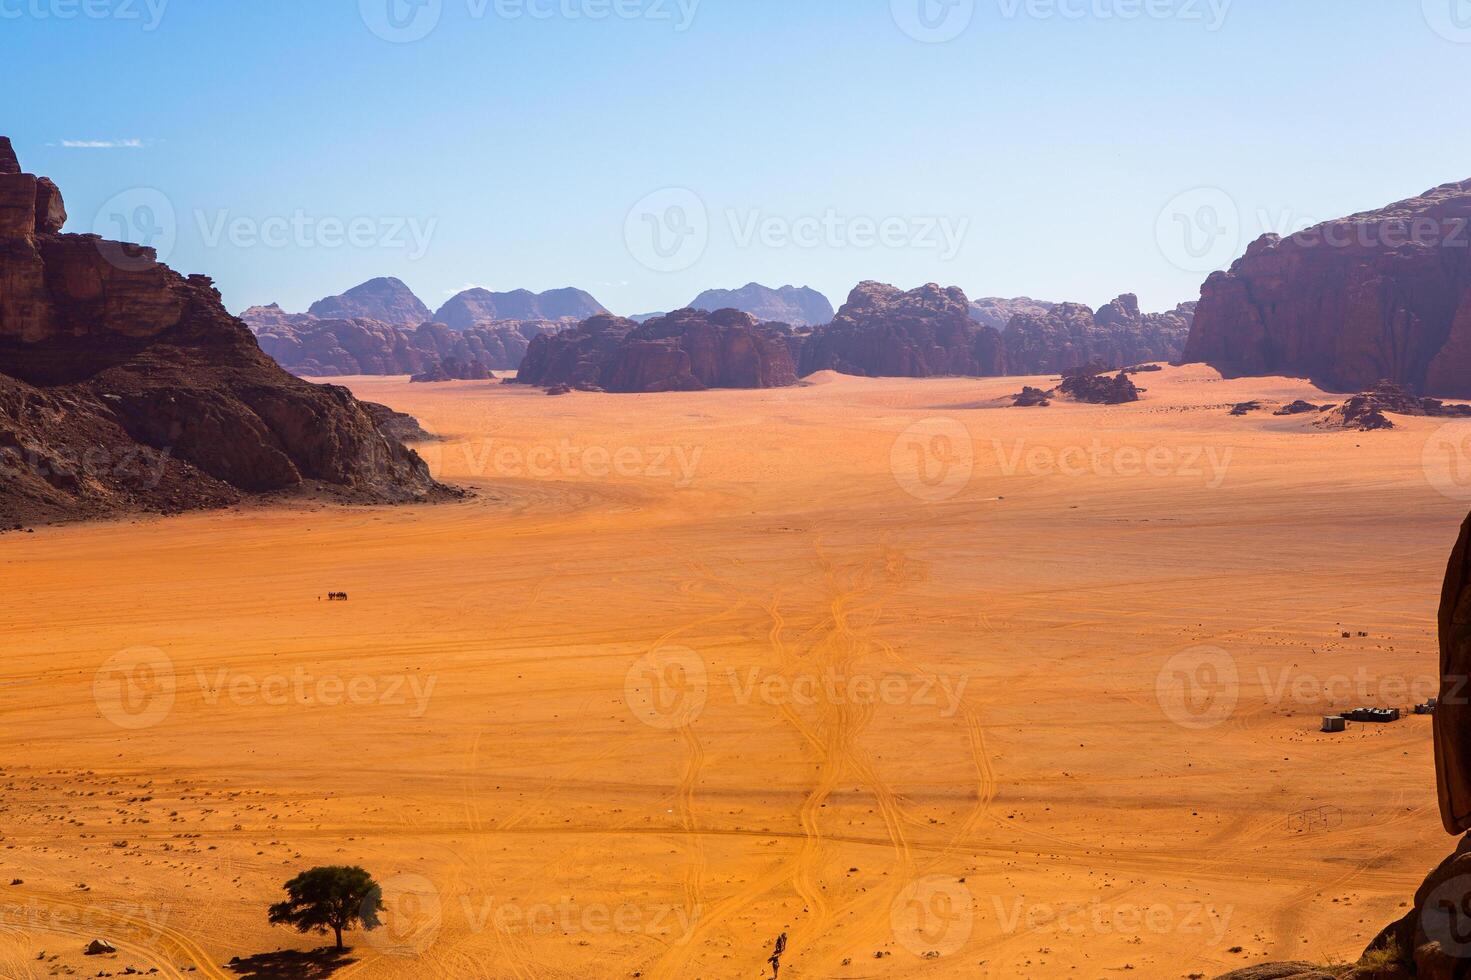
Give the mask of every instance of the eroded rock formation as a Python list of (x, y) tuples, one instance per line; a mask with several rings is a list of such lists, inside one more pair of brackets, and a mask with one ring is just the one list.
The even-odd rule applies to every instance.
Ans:
[(1007, 374), (1005, 345), (1000, 333), (971, 319), (969, 302), (962, 289), (929, 284), (906, 292), (889, 285), (869, 281), (857, 285), (830, 325), (811, 334), (801, 346), (801, 372), (803, 376), (822, 370), (872, 377), (992, 376)]
[(1354, 391), (1386, 378), (1422, 394), (1471, 398), (1471, 180), (1437, 187), (1414, 199), (1320, 225), (1287, 238), (1269, 234), (1255, 241), (1229, 271), (1215, 273), (1206, 281), (1184, 359), (1209, 363), (1229, 376), (1280, 374), (1310, 378), (1331, 390)]
[(709, 312), (687, 309), (641, 324), (607, 314), (592, 317), (573, 330), (534, 339), (519, 369), (518, 382), (534, 385), (620, 392), (688, 391), (715, 388), (765, 388), (795, 385), (797, 378), (788, 338), (791, 329), (781, 324), (758, 324), (751, 315), (734, 310)]
[(158, 262), (152, 249), (101, 240), (98, 236), (59, 234), (64, 211), (59, 191), (49, 181), (21, 172), (8, 140), (0, 140), (0, 468), (0, 525), (81, 517), (137, 509), (172, 511), (225, 504), (255, 492), (318, 490), (343, 499), (379, 502), (417, 500), (448, 493), (434, 482), (421, 458), (382, 431), (368, 411), (346, 389), (306, 384), (284, 372), (263, 353), (245, 324), (226, 313), (209, 278), (184, 277)]

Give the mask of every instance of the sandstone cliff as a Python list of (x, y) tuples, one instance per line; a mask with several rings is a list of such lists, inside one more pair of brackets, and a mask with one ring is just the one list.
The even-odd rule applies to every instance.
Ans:
[(534, 339), (518, 373), (518, 382), (549, 387), (565, 385), (575, 388), (621, 392), (689, 391), (713, 388), (763, 388), (793, 385), (797, 379), (785, 325), (759, 324), (750, 315), (734, 310), (708, 312), (684, 309), (641, 325), (606, 313), (588, 319), (576, 329)]
[(244, 324), (226, 312), (208, 277), (180, 275), (158, 263), (152, 249), (101, 240), (98, 236), (59, 234), (66, 212), (52, 182), (21, 172), (8, 139), (0, 138), (0, 469), (0, 526), (143, 509), (171, 511), (219, 505), (256, 492), (318, 490), (343, 499), (378, 502), (418, 500), (443, 494), (418, 456), (381, 431), (372, 416), (346, 389), (311, 385), (291, 377), (265, 356)]
[(1306, 377), (1333, 390), (1358, 390), (1385, 378), (1423, 394), (1471, 398), (1471, 181), (1444, 185), (1382, 209), (1332, 221), (1284, 239), (1272, 234), (1255, 241), (1229, 271), (1214, 273), (1205, 284), (1184, 359), (1210, 363), (1229, 376), (1276, 374)]

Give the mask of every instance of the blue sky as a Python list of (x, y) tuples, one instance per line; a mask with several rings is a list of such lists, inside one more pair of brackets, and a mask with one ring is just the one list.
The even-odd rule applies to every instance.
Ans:
[(1196, 297), (1206, 270), (1227, 264), (1254, 236), (1377, 206), (1471, 174), (1471, 0), (412, 0), (35, 0), (0, 0), (0, 132), (12, 136), (26, 169), (55, 177), (66, 196), (72, 231), (106, 230), (158, 244), (176, 269), (213, 275), (232, 309), (275, 300), (292, 310), (378, 274), (404, 278), (432, 308), (471, 283), (497, 289), (582, 286), (620, 314), (674, 308), (709, 286), (811, 284), (838, 303), (859, 279), (959, 285), (972, 295), (1019, 295), (1100, 303), (1131, 290), (1152, 310)]

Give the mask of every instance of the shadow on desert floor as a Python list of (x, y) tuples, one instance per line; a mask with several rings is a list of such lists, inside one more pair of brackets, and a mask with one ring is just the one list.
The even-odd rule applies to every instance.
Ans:
[(232, 961), (229, 967), (232, 972), (249, 980), (326, 980), (339, 970), (358, 962), (349, 951), (340, 952), (332, 948), (326, 948), (309, 952), (286, 950), (260, 954)]

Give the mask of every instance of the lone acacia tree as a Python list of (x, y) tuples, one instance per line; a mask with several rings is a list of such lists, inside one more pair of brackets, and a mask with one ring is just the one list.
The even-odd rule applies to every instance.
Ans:
[(335, 934), (337, 952), (344, 952), (343, 932), (358, 924), (370, 930), (380, 926), (379, 912), (383, 909), (381, 889), (368, 872), (360, 867), (317, 867), (302, 873), (284, 884), (289, 900), (272, 905), (269, 910), (269, 923), (290, 925), (302, 933), (315, 932), (325, 935), (329, 929)]

